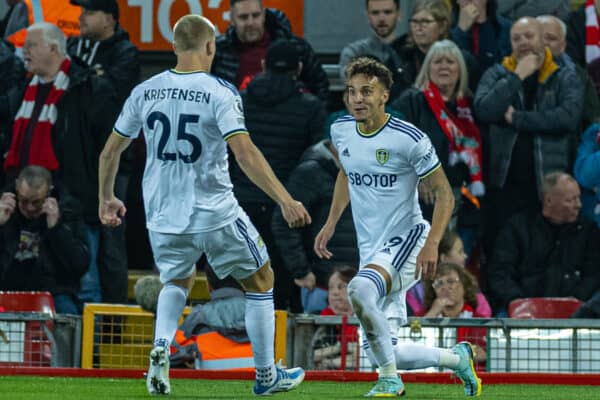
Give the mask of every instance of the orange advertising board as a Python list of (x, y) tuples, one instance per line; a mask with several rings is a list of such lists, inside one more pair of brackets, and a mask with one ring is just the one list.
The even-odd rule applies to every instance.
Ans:
[[(229, 25), (229, 16), (230, 0), (118, 0), (120, 12), (120, 25), (130, 34), (130, 39), (141, 51), (172, 51), (172, 26), (181, 16), (191, 13), (203, 15), (212, 21), (217, 27), (220, 33), (224, 33)], [(303, 0), (263, 0), (263, 6), (276, 8), (284, 12), (290, 20), (294, 33), (299, 36), (303, 36)]]

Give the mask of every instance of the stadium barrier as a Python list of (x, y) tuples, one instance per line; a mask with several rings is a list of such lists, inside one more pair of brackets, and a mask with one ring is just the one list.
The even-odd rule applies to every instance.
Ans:
[(78, 367), (80, 362), (81, 336), (81, 317), (74, 315), (58, 315), (52, 316), (46, 313), (32, 312), (2, 312), (0, 316), (0, 367), (14, 367), (18, 366), (33, 367)]
[[(490, 372), (589, 373), (600, 374), (600, 320), (587, 319), (520, 320), (516, 319), (483, 319), (409, 318), (409, 325), (398, 329), (397, 336), (400, 341), (447, 348), (462, 340), (468, 340), (478, 345), (481, 354), (477, 366), (478, 370)], [(358, 321), (354, 316), (345, 320), (338, 316), (321, 316), (301, 314), (290, 317), (288, 329), (289, 341), (292, 345), (288, 347), (287, 357), (291, 365), (298, 365), (308, 369), (335, 369), (349, 371), (373, 371), (366, 353), (358, 344), (363, 342), (361, 337), (344, 338), (343, 332), (348, 332), (347, 326), (358, 326)], [(437, 367), (420, 371), (443, 372)]]
[[(188, 301), (195, 302), (206, 302), (210, 300), (210, 295), (207, 278), (204, 272), (199, 272), (195, 277), (193, 286), (190, 292)], [(157, 275), (156, 272), (149, 270), (128, 270), (128, 300), (135, 304), (135, 299), (134, 288), (137, 281), (142, 277), (149, 275)]]
[[(89, 303), (84, 307), (81, 359), (81, 368), (103, 368), (114, 369), (147, 368), (149, 353), (152, 347), (154, 327), (154, 314), (142, 310), (139, 306)], [(287, 312), (277, 310), (275, 314), (276, 331), (275, 336), (275, 358), (286, 364)], [(183, 317), (190, 313), (192, 307), (185, 307)]]

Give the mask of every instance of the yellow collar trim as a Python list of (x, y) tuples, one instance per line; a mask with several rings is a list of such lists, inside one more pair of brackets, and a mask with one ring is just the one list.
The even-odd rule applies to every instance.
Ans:
[[(551, 53), (549, 48), (546, 46), (544, 53), (544, 60), (539, 70), (538, 81), (540, 83), (544, 83), (559, 67), (554, 61)], [(512, 55), (504, 58), (502, 64), (506, 69), (512, 72), (516, 71), (517, 63), (516, 56)]]
[(375, 135), (381, 131), (387, 124), (392, 116), (390, 114), (386, 113), (386, 118), (383, 124), (379, 127), (375, 129), (371, 132), (362, 133), (364, 132), (362, 132), (358, 123), (356, 124), (357, 130), (358, 133), (362, 136), (366, 137), (370, 137)]

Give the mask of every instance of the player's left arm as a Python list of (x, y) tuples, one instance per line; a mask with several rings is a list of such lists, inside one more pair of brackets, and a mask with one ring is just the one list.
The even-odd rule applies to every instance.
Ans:
[(453, 212), (454, 206), (454, 197), (452, 190), (442, 167), (440, 166), (426, 176), (421, 178), (421, 182), (430, 190), (434, 198), (434, 206), (431, 229), (424, 246), (417, 257), (416, 276), (421, 272), (425, 276), (434, 277), (438, 259), (438, 247), (446, 229)]

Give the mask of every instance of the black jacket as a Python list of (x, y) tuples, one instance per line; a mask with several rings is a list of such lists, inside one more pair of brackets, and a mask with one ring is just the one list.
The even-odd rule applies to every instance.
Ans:
[[(463, 183), (469, 183), (470, 178), (468, 167), (463, 163), (458, 163), (451, 167), (449, 164), (450, 143), (447, 137), (444, 133), (426, 100), (422, 90), (416, 88), (412, 88), (405, 91), (401, 97), (392, 103), (392, 107), (400, 111), (405, 117), (406, 121), (410, 122), (428, 135), (436, 151), (438, 157), (452, 187), (461, 187)], [(446, 103), (450, 110), (456, 111), (456, 105), (453, 103)]]
[[(89, 267), (90, 257), (86, 243), (85, 229), (79, 202), (65, 193), (54, 190), (51, 196), (57, 198), (60, 211), (60, 218), (58, 222), (53, 228), (48, 229), (45, 214), (33, 221), (24, 219), (17, 207), (9, 220), (4, 225), (0, 226), (0, 290), (47, 290), (54, 294), (74, 294), (78, 292), (80, 279)], [(39, 257), (31, 270), (25, 271), (13, 269), (13, 261), (17, 253), (21, 238), (21, 231), (25, 228), (31, 232), (36, 232), (40, 234)], [(14, 184), (6, 190), (14, 192)]]
[(539, 213), (521, 213), (512, 217), (497, 238), (493, 254), (488, 269), (490, 295), (504, 309), (512, 299), (528, 297), (564, 297), (573, 296), (583, 301), (587, 301), (600, 286), (600, 245), (600, 232), (594, 222), (582, 219), (574, 223), (554, 227)]
[[(265, 27), (270, 35), (272, 41), (279, 39), (286, 39), (295, 44), (298, 52), (301, 56), (303, 67), (299, 78), (311, 92), (323, 101), (327, 101), (329, 93), (329, 82), (326, 74), (309, 43), (303, 39), (293, 34), (290, 29), (273, 10), (265, 9)], [(240, 42), (236, 35), (234, 27), (230, 26), (224, 34), (217, 37), (216, 41), (217, 51), (212, 65), (211, 72), (217, 76), (229, 81), (235, 83), (239, 68), (239, 50)]]
[(335, 233), (327, 246), (333, 254), (332, 260), (318, 259), (313, 250), (314, 240), (327, 218), (332, 200), (335, 183), (339, 170), (331, 152), (326, 146), (327, 142), (323, 141), (307, 149), (300, 163), (291, 174), (286, 185), (288, 192), (297, 200), (302, 202), (312, 217), (312, 224), (302, 229), (290, 229), (283, 218), (280, 208), (275, 208), (272, 223), (272, 231), (285, 267), (293, 278), (301, 278), (311, 271), (315, 273), (320, 285), (327, 285), (327, 276), (331, 271), (331, 266), (337, 264), (344, 264), (352, 266), (357, 266), (359, 262), (358, 247), (350, 207), (345, 210), (336, 227)]
[(74, 58), (69, 73), (70, 83), (65, 93), (57, 105), (57, 120), (52, 129), (52, 142), (59, 165), (59, 169), (55, 174), (55, 180), (62, 183), (69, 192), (82, 203), (84, 222), (94, 224), (99, 223), (98, 212), (98, 182), (99, 156), (118, 116), (119, 111), (116, 97), (111, 87), (106, 81), (97, 77), (84, 65)]
[[(25, 70), (22, 62), (14, 53), (14, 49), (10, 43), (0, 40), (0, 138), (0, 160), (2, 159), (10, 144), (12, 123), (20, 105), (25, 86)], [(0, 186), (2, 182), (0, 178)]]
[(585, 7), (581, 6), (579, 9), (570, 13), (567, 23), (567, 44), (566, 51), (573, 61), (583, 67), (587, 65), (585, 54), (586, 41), (585, 36), (586, 24)]
[(117, 94), (120, 104), (123, 104), (131, 91), (140, 80), (141, 69), (139, 58), (139, 51), (129, 40), (129, 35), (117, 24), (114, 36), (102, 41), (93, 41), (79, 37), (73, 37), (68, 40), (67, 48), (70, 56), (80, 58), (95, 71), (99, 76), (108, 80)]
[[(326, 112), (324, 104), (312, 94), (302, 92), (302, 84), (295, 80), (291, 76), (284, 74), (263, 73), (257, 76), (249, 85), (246, 92), (242, 93), (246, 125), (251, 135), (252, 140), (263, 153), (279, 180), (285, 182), (291, 171), (297, 164), (304, 150), (322, 138), (324, 121), (326, 117)], [(243, 203), (251, 202), (256, 203), (272, 202), (269, 198), (249, 180), (231, 156), (230, 171), (236, 197)]]
[[(533, 100), (533, 107), (531, 111), (525, 108), (523, 83), (518, 76), (507, 67), (510, 63), (497, 64), (487, 70), (482, 77), (475, 96), (474, 107), (478, 120), (489, 125), (489, 150), (485, 155), (489, 155), (488, 172), (485, 182), (492, 188), (503, 188), (506, 183), (512, 159), (512, 153), (520, 134), (532, 138), (534, 150), (532, 155), (536, 182), (539, 190), (543, 176), (551, 171), (568, 171), (573, 160), (570, 152), (580, 118), (583, 99), (583, 85), (573, 68), (559, 67), (553, 60), (547, 51), (546, 58), (539, 72), (537, 87)], [(505, 123), (505, 113), (511, 104), (514, 109), (512, 125)]]

